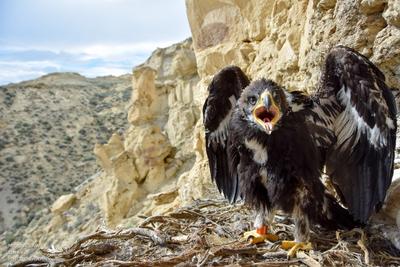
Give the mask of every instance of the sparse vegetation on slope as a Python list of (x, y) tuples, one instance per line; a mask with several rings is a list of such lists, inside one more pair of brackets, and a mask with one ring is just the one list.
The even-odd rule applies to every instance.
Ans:
[(17, 228), (30, 222), (38, 209), (49, 205), (61, 195), (69, 192), (94, 173), (98, 167), (93, 154), (93, 149), (96, 142), (105, 143), (113, 132), (123, 130), (126, 126), (126, 107), (131, 97), (131, 75), (102, 77), (89, 79), (74, 73), (57, 73), (47, 75), (35, 80), (4, 86), (0, 88), (0, 153), (0, 201), (7, 204), (0, 207), (0, 232), (10, 228)]

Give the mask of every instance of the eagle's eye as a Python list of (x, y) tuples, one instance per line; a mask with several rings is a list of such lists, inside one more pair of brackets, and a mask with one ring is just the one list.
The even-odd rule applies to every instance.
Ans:
[(255, 105), (257, 102), (257, 98), (254, 96), (249, 96), (248, 99), (248, 103), (252, 105)]

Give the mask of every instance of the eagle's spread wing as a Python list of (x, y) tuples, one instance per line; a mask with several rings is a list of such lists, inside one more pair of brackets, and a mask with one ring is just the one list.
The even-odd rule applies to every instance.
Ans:
[(231, 164), (230, 159), (235, 160), (236, 156), (232, 154), (228, 160), (228, 153), (227, 149), (229, 140), (229, 134), (228, 130), (231, 116), (237, 100), (240, 96), (242, 89), (246, 87), (249, 83), (247, 76), (242, 72), (240, 68), (234, 66), (230, 66), (223, 69), (215, 75), (211, 83), (208, 88), (209, 95), (204, 104), (203, 109), (203, 122), (205, 127), (206, 137), (206, 149), (209, 162), (211, 177), (215, 181), (220, 192), (222, 191), (226, 198), (233, 202), (238, 198), (239, 188), (239, 184), (236, 169), (230, 166), (236, 166)]
[(385, 78), (381, 71), (366, 58), (351, 49), (339, 46), (331, 50), (326, 60), (324, 73), (322, 74), (321, 85), (317, 94), (323, 99), (331, 99), (326, 103), (320, 103), (320, 107), (324, 112), (319, 114), (328, 125), (331, 121), (331, 129), (337, 139), (328, 150), (326, 156), (326, 168), (328, 174), (338, 190), (342, 200), (357, 221), (366, 222), (374, 210), (379, 209), (384, 199), (393, 174), (393, 166), (396, 132), (396, 105), (392, 94), (384, 82)]

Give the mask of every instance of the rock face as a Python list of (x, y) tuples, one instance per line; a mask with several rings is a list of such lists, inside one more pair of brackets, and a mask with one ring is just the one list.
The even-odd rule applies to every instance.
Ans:
[[(94, 153), (102, 170), (92, 177), (89, 182), (80, 186), (74, 194), (74, 200), (69, 209), (61, 213), (48, 214), (32, 222), (28, 228), (17, 233), (20, 240), (35, 240), (40, 246), (57, 245), (66, 245), (78, 235), (90, 232), (104, 221), (109, 226), (132, 226), (141, 220), (141, 214), (146, 216), (166, 212), (180, 205), (185, 205), (195, 199), (216, 196), (215, 186), (211, 185), (205, 151), (201, 115), (201, 109), (207, 93), (206, 89), (213, 75), (224, 66), (231, 64), (240, 66), (251, 78), (268, 77), (290, 89), (299, 89), (312, 92), (317, 85), (320, 73), (320, 67), (329, 48), (339, 44), (350, 46), (367, 56), (383, 70), (390, 86), (400, 88), (400, 38), (398, 0), (358, 1), (345, 0), (297, 1), (275, 0), (271, 1), (255, 0), (244, 1), (238, 0), (186, 0), (187, 12), (194, 43), (188, 40), (164, 49), (157, 49), (146, 62), (133, 70), (132, 81), (133, 92), (128, 113), (129, 128), (122, 134), (114, 134), (106, 145), (96, 145)], [(7, 241), (12, 244), (10, 250), (27, 251), (31, 243)], [(48, 224), (46, 228), (38, 226)], [(387, 212), (396, 216), (395, 212)]]
[(397, 23), (399, 16), (399, 2), (394, 0), (384, 1), (349, 1), (344, 0), (310, 1), (286, 1), (282, 0), (268, 1), (253, 0), (247, 1), (207, 1), (187, 0), (187, 11), (192, 32), (199, 72), (202, 79), (214, 74), (218, 70), (227, 65), (234, 64), (238, 65), (249, 75), (254, 78), (263, 76), (271, 78), (289, 88), (312, 90), (318, 81), (320, 66), (327, 52), (332, 46), (340, 44), (351, 47), (369, 57), (386, 73), (389, 85), (399, 87), (400, 83), (399, 73), (400, 55), (399, 37), (400, 33)]
[[(193, 90), (198, 79), (195, 58), (191, 45), (191, 40), (186, 41), (166, 49), (156, 50), (146, 63), (135, 68), (133, 72), (132, 83), (134, 89), (128, 114), (128, 120), (131, 125), (122, 138), (114, 134), (107, 145), (96, 145), (95, 153), (107, 176), (106, 180), (109, 185), (102, 198), (101, 207), (105, 213), (105, 217), (110, 225), (115, 225), (119, 223), (130, 214), (136, 214), (143, 206), (143, 197), (158, 190), (163, 184), (174, 182), (170, 180), (180, 170), (182, 165), (193, 160), (194, 154), (191, 150), (192, 129), (200, 114), (199, 107), (193, 104)], [(151, 209), (141, 213), (152, 214)]]

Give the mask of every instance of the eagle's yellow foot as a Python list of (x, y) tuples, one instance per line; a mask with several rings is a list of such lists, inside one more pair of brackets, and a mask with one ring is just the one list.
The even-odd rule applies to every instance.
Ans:
[(286, 249), (284, 250), (289, 250), (288, 253), (288, 257), (291, 258), (295, 257), (297, 253), (297, 251), (301, 250), (308, 251), (312, 249), (312, 247), (311, 242), (305, 242), (287, 241), (282, 241), (281, 248)]
[(255, 244), (260, 243), (266, 241), (264, 240), (268, 240), (274, 242), (278, 240), (280, 238), (276, 235), (271, 233), (268, 233), (268, 228), (267, 226), (263, 226), (255, 230), (246, 232), (244, 234), (244, 238), (250, 242), (248, 243)]

